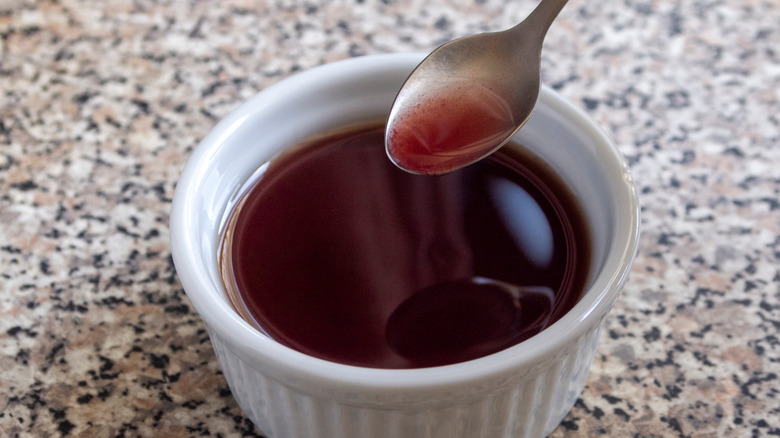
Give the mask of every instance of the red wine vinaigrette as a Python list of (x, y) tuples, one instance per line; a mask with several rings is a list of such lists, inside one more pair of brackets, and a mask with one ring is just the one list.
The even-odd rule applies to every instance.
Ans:
[[(553, 171), (532, 156), (507, 147), (466, 168), (441, 176), (420, 176), (400, 170), (387, 159), (384, 146), (384, 125), (374, 124), (334, 132), (295, 149), (271, 162), (249, 187), (234, 210), (224, 232), (220, 268), (226, 287), (237, 292), (230, 301), (244, 317), (276, 341), (306, 354), (338, 363), (378, 368), (415, 368), (450, 364), (491, 354), (529, 338), (557, 320), (576, 303), (586, 286), (591, 252), (588, 229), (579, 203)], [(527, 298), (508, 299), (507, 290), (519, 290)], [(388, 321), (392, 318), (400, 329), (388, 333)]]

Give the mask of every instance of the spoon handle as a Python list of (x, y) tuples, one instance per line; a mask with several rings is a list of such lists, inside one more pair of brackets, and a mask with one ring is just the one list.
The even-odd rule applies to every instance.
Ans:
[(531, 31), (537, 37), (539, 42), (543, 40), (546, 33), (550, 26), (564, 6), (568, 0), (542, 0), (536, 8), (530, 13), (528, 17), (514, 28), (519, 31), (526, 32)]

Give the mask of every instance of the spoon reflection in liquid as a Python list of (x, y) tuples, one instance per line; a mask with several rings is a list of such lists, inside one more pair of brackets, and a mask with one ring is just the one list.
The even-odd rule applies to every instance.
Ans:
[(436, 364), (442, 364), (468, 360), (494, 353), (529, 338), (548, 326), (553, 307), (554, 293), (550, 288), (541, 286), (516, 286), (501, 281), (480, 277), (437, 283), (415, 293), (399, 305), (389, 318), (386, 327), (386, 339), (390, 347), (401, 356), (411, 359)]

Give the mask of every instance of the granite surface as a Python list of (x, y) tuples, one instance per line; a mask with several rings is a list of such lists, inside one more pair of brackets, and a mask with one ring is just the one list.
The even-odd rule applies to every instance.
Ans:
[[(299, 70), (343, 58), (376, 53), (430, 50), (447, 39), (477, 31), (502, 29), (524, 17), (536, 4), (529, 0), (166, 1), (4, 0), (0, 1), (0, 436), (255, 436), (259, 434), (231, 398), (202, 323), (181, 288), (172, 265), (168, 240), (168, 215), (177, 175), (191, 150), (218, 119), (259, 90)], [(640, 193), (643, 232), (640, 250), (629, 282), (608, 320), (586, 388), (572, 411), (551, 436), (780, 436), (780, 32), (780, 2), (773, 0), (626, 0), (618, 2), (571, 0), (549, 32), (543, 55), (543, 81), (588, 112), (613, 137), (628, 160)]]

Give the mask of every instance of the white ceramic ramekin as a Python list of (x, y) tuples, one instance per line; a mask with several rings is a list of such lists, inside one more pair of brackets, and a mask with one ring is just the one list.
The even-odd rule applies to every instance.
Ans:
[(520, 144), (532, 149), (561, 174), (582, 201), (590, 224), (594, 249), (589, 288), (579, 303), (555, 324), (529, 340), (495, 354), (467, 362), (426, 369), (389, 370), (353, 367), (310, 357), (279, 344), (256, 331), (233, 311), (224, 295), (217, 268), (218, 237), (228, 205), (247, 178), (263, 163), (281, 150), (333, 127), (386, 115), (401, 84), (423, 55), (393, 54), (344, 60), (294, 75), (260, 92), (221, 121), (193, 152), (178, 182), (171, 212), (171, 243), (175, 265), (184, 289), (208, 328), (217, 356), (234, 397), (262, 433), (274, 438), (303, 437), (389, 437), (405, 438), (432, 437), (540, 437), (550, 432), (573, 406), (585, 383), (605, 316), (612, 307), (627, 276), (637, 247), (639, 214), (635, 190), (623, 160), (613, 144), (585, 114), (548, 89), (543, 89), (532, 117), (517, 135)]

